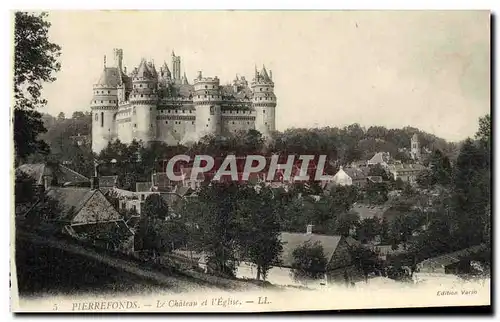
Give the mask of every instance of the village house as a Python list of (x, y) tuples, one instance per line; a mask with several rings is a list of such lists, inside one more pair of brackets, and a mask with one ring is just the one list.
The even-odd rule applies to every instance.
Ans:
[(380, 183), (384, 180), (379, 176), (369, 176), (370, 169), (368, 166), (360, 167), (354, 167), (348, 167), (346, 168), (340, 167), (339, 171), (334, 175), (331, 182), (323, 186), (328, 191), (331, 185), (348, 186), (355, 186), (361, 189), (366, 188), (367, 185), (371, 183)]
[(389, 163), (391, 158), (390, 157), (390, 153), (388, 152), (377, 152), (371, 159), (367, 161), (367, 165), (369, 166), (378, 165), (376, 164), (380, 165), (385, 168)]
[(86, 177), (78, 173), (63, 165), (43, 163), (36, 164), (23, 164), (16, 169), (16, 173), (23, 173), (34, 180), (35, 188), (43, 189), (47, 189), (51, 186), (90, 186), (90, 180)]
[(411, 184), (415, 184), (417, 177), (422, 171), (426, 169), (423, 165), (414, 163), (416, 164), (392, 164), (387, 167), (387, 171), (390, 173), (394, 180), (400, 179), (404, 182), (407, 182)]
[[(283, 245), (283, 250), (280, 256), (281, 266), (273, 267), (269, 270), (266, 281), (278, 285), (293, 285), (297, 286), (306, 285), (313, 288), (325, 286), (335, 283), (344, 283), (356, 280), (361, 276), (354, 263), (351, 254), (351, 249), (358, 243), (350, 237), (321, 235), (312, 233), (312, 225), (308, 225), (306, 233), (296, 233), (282, 232), (279, 237)], [(312, 243), (318, 242), (323, 248), (327, 263), (327, 269), (324, 277), (316, 280), (302, 281), (297, 281), (294, 277), (292, 267), (294, 260), (293, 251), (302, 245), (307, 242)], [(257, 275), (257, 269), (254, 264), (247, 262), (243, 262), (238, 266), (237, 273), (237, 278), (244, 278), (255, 279)]]
[(29, 210), (24, 218), (33, 226), (45, 226), (80, 240), (109, 249), (117, 250), (128, 253), (133, 252), (133, 233), (129, 228), (122, 217), (99, 189), (76, 187), (52, 187), (46, 191), (45, 198), (42, 199)]
[(457, 275), (471, 272), (473, 268), (471, 265), (472, 262), (483, 257), (488, 253), (488, 248), (486, 244), (481, 244), (447, 254), (427, 259), (417, 264), (417, 271), (421, 274), (452, 274)]

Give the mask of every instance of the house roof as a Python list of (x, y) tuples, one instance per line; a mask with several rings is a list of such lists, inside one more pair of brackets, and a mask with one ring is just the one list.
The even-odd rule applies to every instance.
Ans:
[(385, 152), (377, 152), (368, 162), (368, 163), (375, 164), (386, 163), (389, 161), (389, 157), (387, 153)]
[(152, 186), (152, 182), (136, 182), (136, 191), (139, 192), (147, 192), (151, 191)]
[(118, 180), (118, 176), (101, 176), (97, 179), (99, 179), (99, 187), (102, 188), (114, 187), (116, 184)]
[(294, 261), (293, 252), (296, 248), (300, 247), (303, 243), (308, 242), (314, 243), (319, 242), (323, 248), (324, 254), (328, 262), (329, 263), (342, 237), (340, 236), (332, 236), (315, 234), (297, 233), (282, 232), (280, 235), (280, 240), (282, 241), (283, 249), (280, 258), (282, 262), (282, 267), (291, 267)]
[(368, 176), (368, 175), (370, 168), (367, 166), (363, 166), (361, 167), (353, 167), (345, 168), (343, 169), (346, 174), (354, 180), (365, 180)]
[(132, 236), (133, 232), (131, 231), (129, 226), (122, 220), (117, 221), (103, 222), (97, 225), (93, 224), (72, 226), (71, 228), (78, 234), (85, 234), (95, 239), (109, 239), (110, 233), (115, 234), (121, 236)]
[(451, 253), (442, 255), (437, 257), (427, 259), (418, 264), (420, 267), (433, 266), (438, 266), (445, 267), (459, 262), (463, 260), (469, 259), (470, 257), (478, 254), (487, 250), (487, 244), (481, 244), (477, 245)]
[(395, 172), (402, 171), (421, 171), (425, 169), (425, 168), (423, 165), (419, 164), (392, 164), (388, 166), (389, 171), (397, 171)]
[(365, 204), (354, 204), (350, 210), (356, 213), (357, 213), (360, 219), (361, 220), (371, 218), (378, 218), (382, 219), (389, 206), (363, 205)]
[(37, 164), (24, 164), (18, 167), (16, 170), (24, 173), (35, 180), (36, 184), (43, 185), (43, 176), (51, 176), (57, 179), (58, 184), (70, 183), (87, 183), (91, 181), (88, 178), (62, 165), (52, 166), (43, 163)]
[(52, 188), (46, 192), (46, 196), (58, 202), (59, 207), (61, 207), (61, 211), (56, 219), (62, 221), (70, 221), (74, 218), (96, 191), (88, 188), (80, 188), (68, 187), (62, 188), (56, 187), (58, 188)]

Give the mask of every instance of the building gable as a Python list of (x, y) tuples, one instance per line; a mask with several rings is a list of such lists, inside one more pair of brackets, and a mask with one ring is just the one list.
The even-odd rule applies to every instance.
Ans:
[(85, 224), (90, 223), (111, 221), (122, 220), (122, 217), (100, 191), (96, 191), (85, 203), (81, 208), (73, 219), (72, 218), (71, 224)]

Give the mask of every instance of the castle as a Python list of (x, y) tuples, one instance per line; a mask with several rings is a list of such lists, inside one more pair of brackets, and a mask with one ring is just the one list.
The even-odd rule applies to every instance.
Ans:
[(98, 81), (93, 87), (93, 97), (91, 102), (92, 116), (92, 151), (98, 153), (107, 146), (108, 142), (117, 139), (124, 143), (129, 143), (134, 140), (146, 142), (161, 141), (169, 145), (186, 144), (196, 141), (208, 134), (226, 136), (236, 132), (254, 129), (260, 131), (265, 138), (275, 129), (275, 117), (276, 99), (271, 71), (267, 72), (264, 66), (259, 73), (255, 68), (255, 75), (250, 85), (244, 77), (236, 77), (232, 84), (221, 85), (218, 77), (203, 77), (201, 70), (191, 84), (185, 74), (181, 75), (181, 58), (172, 52), (172, 73), (166, 63), (158, 71), (153, 63), (142, 59), (138, 66), (128, 75), (126, 68), (122, 66), (123, 58), (123, 49), (114, 49), (114, 67), (107, 67), (105, 57), (103, 71)]

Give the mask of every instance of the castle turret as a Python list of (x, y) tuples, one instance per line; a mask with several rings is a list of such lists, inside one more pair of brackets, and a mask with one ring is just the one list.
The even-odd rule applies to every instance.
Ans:
[(251, 85), (253, 96), (252, 104), (256, 112), (255, 127), (265, 138), (268, 138), (271, 132), (275, 131), (275, 109), (277, 102), (274, 92), (274, 83), (268, 74), (264, 65), (260, 73), (255, 68), (255, 75)]
[(220, 80), (216, 77), (203, 77), (201, 71), (199, 71), (198, 76), (194, 81), (194, 86), (193, 101), (196, 111), (196, 132), (198, 139), (208, 134), (220, 135), (221, 130), (221, 111), (220, 102), (222, 98), (220, 90)]
[(156, 139), (156, 107), (158, 99), (157, 90), (157, 79), (156, 72), (153, 65), (148, 63), (143, 59), (138, 68), (134, 71), (132, 79), (132, 91), (130, 96), (130, 100), (132, 107), (132, 137), (137, 140), (141, 140), (146, 143)]
[(118, 69), (113, 67), (106, 67), (106, 57), (104, 57), (104, 67), (100, 77), (96, 84), (93, 85), (93, 95), (91, 103), (92, 117), (92, 148), (93, 152), (98, 153), (106, 147), (110, 141), (116, 138), (115, 120), (115, 116), (118, 109), (118, 104), (117, 87), (120, 77)]

